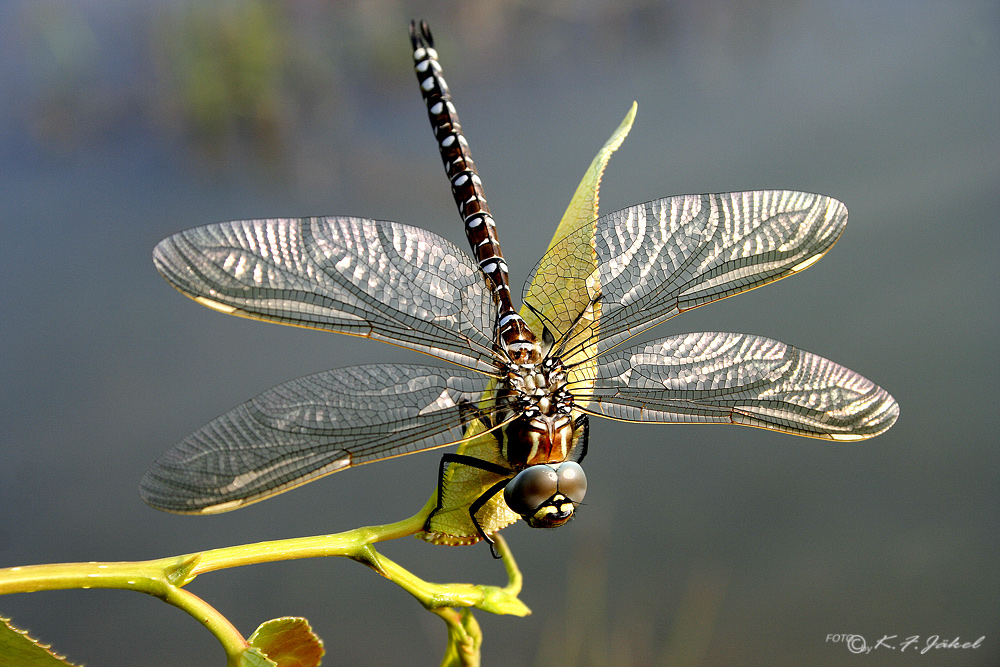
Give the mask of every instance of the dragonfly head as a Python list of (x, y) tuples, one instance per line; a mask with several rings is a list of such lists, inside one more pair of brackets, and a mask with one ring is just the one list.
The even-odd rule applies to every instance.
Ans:
[(531, 527), (542, 528), (553, 528), (564, 524), (572, 518), (576, 505), (583, 501), (587, 488), (586, 476), (581, 466), (573, 461), (567, 461), (557, 464), (542, 464), (530, 466), (519, 472), (507, 485), (504, 490), (504, 499), (511, 510), (519, 514)]

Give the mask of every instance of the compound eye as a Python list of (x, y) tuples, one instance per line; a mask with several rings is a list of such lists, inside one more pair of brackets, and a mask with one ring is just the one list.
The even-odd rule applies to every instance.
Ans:
[(558, 492), (564, 495), (572, 501), (577, 504), (581, 503), (587, 491), (587, 481), (583, 468), (578, 463), (571, 461), (566, 461), (559, 465), (555, 472), (558, 478), (557, 483)]
[(514, 477), (507, 485), (504, 490), (504, 497), (507, 504), (510, 509), (520, 515), (532, 515), (547, 501), (556, 493), (559, 485), (559, 477), (555, 468), (547, 465), (534, 465), (523, 470)]

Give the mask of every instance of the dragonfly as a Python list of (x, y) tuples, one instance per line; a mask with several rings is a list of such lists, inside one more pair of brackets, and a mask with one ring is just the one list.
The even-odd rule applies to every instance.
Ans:
[[(671, 196), (635, 205), (586, 222), (554, 242), (532, 271), (522, 293), (523, 311), (515, 310), (497, 232), (426, 22), (409, 26), (417, 79), (473, 257), (434, 233), (407, 224), (344, 216), (244, 220), (200, 226), (163, 239), (152, 252), (156, 269), (182, 294), (225, 314), (382, 340), (451, 363), (451, 368), (409, 363), (368, 364), (326, 371), (280, 384), (198, 428), (156, 461), (140, 482), (141, 497), (155, 508), (178, 513), (214, 513), (242, 507), (338, 471), (374, 461), (457, 444), (460, 451), (443, 454), (438, 471), (437, 502), (421, 537), (442, 544), (490, 543), (494, 532), (522, 518), (531, 527), (557, 527), (570, 520), (586, 495), (587, 481), (581, 463), (588, 449), (590, 416), (635, 422), (735, 424), (827, 440), (861, 440), (891, 428), (899, 413), (898, 403), (877, 384), (825, 358), (759, 335), (721, 332), (686, 333), (626, 346), (631, 339), (683, 312), (795, 274), (816, 262), (839, 238), (848, 219), (845, 205), (824, 195), (778, 190)], [(441, 518), (450, 513), (463, 519), (459, 528)]]

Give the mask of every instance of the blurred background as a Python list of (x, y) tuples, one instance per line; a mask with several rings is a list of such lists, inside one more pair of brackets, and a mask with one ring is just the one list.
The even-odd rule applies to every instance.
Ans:
[[(146, 559), (253, 541), (327, 533), (409, 517), (434, 490), (438, 452), (406, 457), (346, 472), (236, 512), (204, 518), (161, 514), (140, 502), (136, 482), (154, 459), (197, 426), (278, 382), (353, 363), (427, 359), (384, 344), (222, 316), (181, 297), (154, 272), (149, 251), (164, 236), (202, 223), (251, 217), (348, 214), (417, 224), (466, 246), (411, 69), (408, 20), (428, 19), (518, 286), (538, 258), (591, 158), (637, 99), (638, 119), (603, 179), (602, 212), (670, 194), (782, 188), (821, 192), (846, 202), (852, 222), (830, 255), (800, 276), (673, 319), (652, 335), (717, 329), (763, 334), (833, 359), (885, 386), (902, 406), (894, 429), (863, 443), (828, 443), (749, 429), (592, 422), (587, 504), (570, 525), (552, 533), (517, 525), (504, 532), (526, 577), (522, 598), (535, 612), (525, 619), (481, 614), (484, 665), (929, 665), (1000, 665), (1000, 503), (997, 390), (1000, 319), (1000, 10), (995, 2), (818, 3), (801, 1), (423, 2), (13, 0), (0, 7), (0, 564)], [(248, 634), (264, 619), (305, 615), (328, 646), (326, 665), (438, 665), (446, 636), (441, 623), (396, 586), (344, 558), (260, 565), (204, 575), (190, 586)], [(4, 596), (0, 613), (86, 665), (221, 665), (224, 653), (194, 620), (154, 599), (124, 592), (91, 590)], [(485, 546), (446, 548), (407, 539), (383, 545), (383, 552), (428, 580), (504, 584), (504, 572)], [(879, 650), (856, 658), (827, 635), (861, 633), (871, 645), (884, 636), (984, 640), (979, 650)]]

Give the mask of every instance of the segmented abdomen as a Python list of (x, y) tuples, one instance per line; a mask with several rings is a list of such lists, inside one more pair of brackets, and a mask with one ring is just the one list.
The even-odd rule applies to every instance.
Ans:
[(489, 281), (498, 309), (499, 333), (503, 346), (514, 361), (521, 363), (536, 363), (524, 357), (536, 354), (535, 336), (513, 308), (508, 279), (508, 271), (496, 234), (496, 227), (484, 195), (482, 185), (474, 164), (446, 83), (441, 74), (441, 69), (429, 30), (425, 23), (415, 24), (410, 27), (416, 73), (445, 169), (451, 183), (452, 192), (464, 222), (465, 231), (475, 257)]

